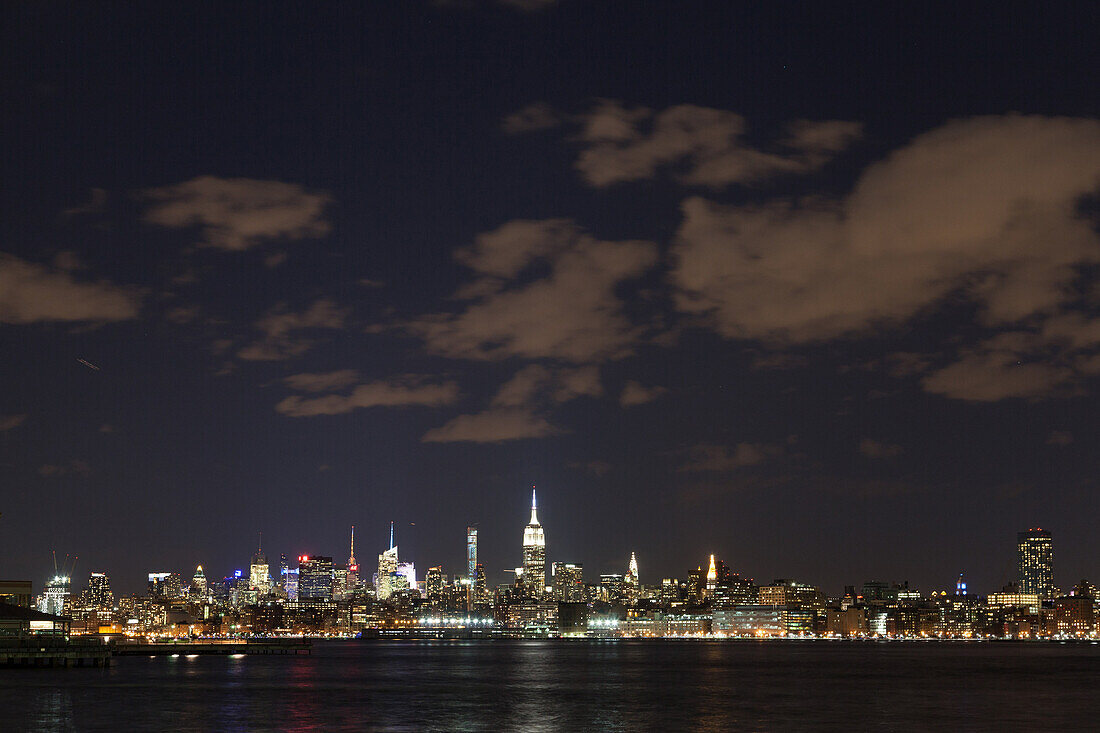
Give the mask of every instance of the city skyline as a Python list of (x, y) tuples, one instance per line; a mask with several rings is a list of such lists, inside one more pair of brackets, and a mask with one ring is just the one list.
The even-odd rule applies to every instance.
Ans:
[(349, 524), (359, 529), (358, 561), (373, 574), (386, 522), (394, 518), (403, 562), (468, 568), (461, 531), (477, 526), (477, 560), (490, 576), (518, 565), (515, 531), (530, 510), (517, 487), (538, 485), (549, 569), (557, 559), (622, 573), (622, 553), (635, 550), (645, 574), (675, 576), (713, 553), (754, 576), (810, 578), (828, 588), (883, 576), (947, 588), (963, 570), (972, 588), (997, 589), (1017, 572), (1011, 536), (1028, 527), (1055, 528), (1059, 579), (1095, 577), (1100, 441), (1094, 417), (1100, 406), (1100, 97), (1095, 93), (1100, 7), (1091, 2), (997, 9), (908, 7), (656, 2), (640, 13), (630, 0), (405, 0), (385, 4), (286, 7), (254, 2), (192, 6), (19, 3), (0, 29), (0, 158), (8, 175), (0, 193), (0, 546), (5, 577), (44, 578), (52, 550), (136, 580), (151, 568), (217, 568), (231, 557), (249, 565), (260, 530), (269, 569), (279, 554), (347, 558)]

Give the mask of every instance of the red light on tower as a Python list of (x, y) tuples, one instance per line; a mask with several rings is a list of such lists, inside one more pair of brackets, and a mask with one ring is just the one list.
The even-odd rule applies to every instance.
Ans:
[(309, 561), (309, 557), (306, 555), (304, 555), (299, 557), (299, 561), (300, 563), (304, 563)]

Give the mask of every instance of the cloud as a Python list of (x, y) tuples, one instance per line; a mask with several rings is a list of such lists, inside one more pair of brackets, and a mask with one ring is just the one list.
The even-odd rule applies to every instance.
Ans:
[(901, 445), (884, 443), (870, 438), (863, 438), (859, 444), (859, 450), (864, 456), (875, 459), (896, 457), (902, 454), (904, 450)]
[(23, 260), (8, 254), (0, 253), (0, 323), (21, 324), (55, 321), (87, 321), (102, 322), (128, 320), (137, 317), (140, 305), (140, 298), (136, 291), (102, 281), (84, 282), (76, 280), (70, 272), (51, 268)]
[(45, 464), (39, 467), (38, 472), (42, 477), (51, 478), (70, 476), (76, 476), (85, 477), (89, 476), (91, 472), (91, 468), (87, 462), (80, 460), (74, 460), (65, 464)]
[(700, 444), (688, 449), (688, 459), (679, 468), (679, 472), (727, 472), (749, 466), (757, 465), (782, 453), (781, 447), (765, 444), (742, 442), (732, 447), (722, 445)]
[(0, 432), (11, 430), (21, 425), (26, 419), (26, 414), (13, 414), (11, 415), (0, 415)]
[[(684, 216), (672, 254), (679, 309), (706, 318), (719, 333), (730, 338), (759, 339), (777, 348), (865, 334), (881, 324), (898, 324), (954, 298), (974, 304), (982, 328), (1028, 330), (1039, 336), (1034, 349), (1056, 347), (1069, 357), (1078, 349), (1100, 345), (1100, 324), (1072, 313), (1082, 296), (1076, 286), (1079, 276), (1100, 260), (1100, 239), (1091, 222), (1079, 213), (1079, 202), (1100, 186), (1100, 121), (1011, 115), (954, 121), (919, 137), (863, 172), (853, 191), (844, 200), (775, 200), (756, 205), (727, 206), (693, 196), (682, 203)], [(953, 397), (983, 399), (1040, 394), (1072, 377), (1072, 365), (1050, 367), (993, 342), (964, 352), (952, 370), (924, 379), (926, 388)], [(984, 373), (994, 384), (982, 386)]]
[(478, 236), (474, 246), (456, 251), (456, 258), (476, 273), (476, 279), (459, 289), (454, 298), (464, 303), (464, 311), (428, 315), (403, 326), (423, 339), (430, 351), (449, 357), (486, 360), (519, 357), (531, 359), (547, 358), (582, 363), (623, 357), (631, 352), (643, 329), (634, 325), (624, 313), (615, 289), (623, 282), (639, 277), (655, 264), (658, 255), (654, 243), (641, 241), (604, 241), (595, 239), (567, 220), (517, 220)]
[(625, 407), (643, 404), (653, 401), (666, 392), (668, 389), (660, 386), (653, 386), (647, 387), (634, 380), (630, 380), (625, 385), (620, 395), (620, 405)]
[(601, 460), (594, 460), (582, 462), (572, 462), (568, 464), (568, 467), (592, 474), (598, 477), (602, 477), (608, 473), (613, 469), (613, 465), (609, 462)]
[(262, 338), (242, 348), (237, 355), (242, 360), (267, 361), (286, 360), (305, 353), (315, 343), (311, 338), (300, 336), (301, 332), (322, 329), (340, 329), (344, 327), (347, 311), (337, 307), (333, 300), (319, 299), (306, 310), (300, 313), (289, 311), (281, 305), (257, 321), (256, 328), (263, 333)]
[(551, 368), (537, 364), (531, 364), (521, 369), (499, 388), (485, 411), (457, 416), (444, 425), (429, 431), (423, 438), (424, 442), (474, 442), (493, 443), (520, 439), (545, 437), (566, 432), (551, 424), (545, 414), (555, 406), (584, 396), (598, 397), (604, 394), (597, 366)]
[(346, 369), (325, 373), (304, 373), (287, 376), (283, 381), (291, 388), (299, 391), (312, 392), (321, 392), (338, 390), (352, 385), (359, 381), (359, 375), (357, 371), (352, 369)]
[(1072, 444), (1074, 440), (1072, 433), (1068, 431), (1062, 431), (1056, 430), (1051, 432), (1046, 441), (1047, 445), (1066, 446)]
[(684, 184), (714, 187), (754, 183), (784, 174), (802, 174), (817, 170), (861, 135), (861, 124), (852, 121), (792, 121), (784, 135), (766, 150), (752, 146), (744, 139), (748, 128), (745, 118), (733, 112), (685, 104), (674, 106), (659, 112), (643, 107), (628, 108), (616, 100), (601, 100), (593, 109), (579, 115), (561, 116), (545, 105), (532, 105), (506, 118), (505, 130), (513, 133), (547, 128), (561, 119), (570, 122), (580, 130), (575, 138), (582, 148), (575, 165), (589, 185), (602, 187), (621, 182), (652, 179), (665, 170)]
[(507, 116), (502, 123), (502, 128), (505, 133), (513, 135), (553, 128), (559, 126), (562, 122), (562, 116), (547, 103), (534, 103), (514, 113)]
[(547, 437), (563, 432), (552, 425), (544, 418), (533, 413), (530, 409), (522, 407), (492, 407), (485, 411), (474, 414), (459, 415), (442, 426), (429, 430), (422, 438), (422, 442), (458, 442), (497, 443), (514, 440)]
[(100, 188), (91, 188), (89, 194), (88, 200), (84, 203), (64, 210), (62, 213), (64, 217), (71, 217), (83, 215), (92, 215), (101, 213), (105, 210), (109, 196), (107, 190)]
[(166, 312), (165, 317), (170, 321), (177, 324), (185, 324), (190, 322), (199, 316), (201, 310), (199, 306), (179, 306), (173, 308)]
[(1067, 394), (1072, 392), (1070, 385), (1075, 375), (1074, 370), (1067, 365), (1042, 361), (1025, 361), (1036, 340), (1032, 334), (1013, 332), (1001, 334), (962, 351), (958, 360), (926, 375), (920, 382), (928, 392), (966, 401), (988, 402), (1011, 398), (1040, 398), (1060, 392)]
[(308, 191), (299, 185), (275, 181), (240, 178), (227, 179), (210, 176), (201, 176), (178, 184), (144, 191), (142, 197), (153, 202), (145, 213), (145, 220), (150, 223), (171, 228), (200, 227), (203, 237), (199, 245), (232, 251), (246, 250), (270, 239), (295, 240), (320, 237), (328, 233), (330, 228), (323, 211), (331, 200), (328, 194)]
[[(316, 397), (288, 396), (276, 405), (276, 412), (293, 417), (305, 417), (344, 414), (360, 408), (419, 406), (437, 407), (452, 404), (458, 399), (459, 391), (456, 383), (448, 381), (439, 383), (428, 382), (426, 377), (415, 375), (406, 375), (401, 377), (358, 385), (347, 394), (332, 394)], [(324, 375), (297, 375), (315, 377)]]

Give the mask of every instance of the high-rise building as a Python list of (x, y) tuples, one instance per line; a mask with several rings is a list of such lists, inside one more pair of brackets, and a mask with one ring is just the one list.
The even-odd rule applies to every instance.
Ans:
[(201, 565), (198, 565), (194, 574), (191, 580), (190, 590), (190, 594), (194, 600), (199, 601), (206, 598), (208, 594), (208, 583)]
[(375, 594), (377, 599), (382, 600), (388, 599), (396, 589), (395, 584), (399, 564), (398, 557), (398, 549), (394, 542), (394, 526), (391, 520), (390, 535), (390, 547), (378, 556), (378, 569), (375, 578)]
[(354, 554), (354, 525), (351, 525), (351, 532), (350, 551), (347, 565), (346, 588), (345, 593), (351, 595), (359, 586), (359, 582), (358, 573), (359, 569), (357, 561)]
[(249, 585), (250, 589), (255, 591), (260, 595), (264, 595), (269, 592), (271, 587), (268, 559), (262, 550), (262, 546), (258, 546), (257, 552), (253, 555), (250, 566)]
[(623, 592), (625, 601), (631, 605), (635, 604), (638, 600), (639, 596), (639, 586), (638, 565), (635, 554), (632, 550), (628, 566), (628, 571), (624, 577), (623, 586)]
[(98, 572), (92, 572), (89, 577), (88, 584), (88, 600), (91, 605), (98, 609), (111, 609), (114, 605), (114, 595), (111, 589), (109, 577), (106, 573)]
[(178, 599), (183, 597), (183, 587), (182, 580), (178, 573), (170, 572), (156, 572), (148, 574), (148, 594), (152, 597), (157, 597), (169, 599)]
[(1023, 532), (1019, 532), (1017, 542), (1019, 583), (1020, 591), (1025, 594), (1037, 594), (1041, 599), (1048, 600), (1054, 598), (1056, 594), (1053, 571), (1053, 546), (1051, 532), (1036, 528)]
[(532, 598), (540, 598), (545, 594), (546, 578), (546, 558), (544, 530), (537, 518), (537, 507), (535, 490), (533, 486), (532, 493), (532, 501), (530, 523), (524, 528), (523, 541), (523, 571), (522, 576), (524, 589), (527, 595)]
[(467, 527), (467, 576), (472, 586), (476, 578), (478, 529), (475, 527)]
[(425, 587), (427, 600), (434, 605), (442, 604), (444, 597), (446, 580), (441, 567), (437, 566), (428, 569), (425, 578)]
[(47, 582), (43, 592), (39, 599), (38, 610), (45, 613), (56, 615), (62, 615), (66, 612), (70, 597), (70, 576), (55, 575)]
[(278, 585), (286, 591), (287, 589), (287, 577), (290, 570), (288, 560), (285, 553), (281, 553), (280, 558), (280, 563)]
[(583, 563), (572, 563), (554, 562), (552, 566), (553, 583), (555, 600), (561, 603), (574, 603), (586, 601), (583, 574)]
[(297, 600), (312, 599), (332, 600), (333, 596), (333, 564), (332, 557), (303, 555), (299, 557)]
[(715, 557), (712, 553), (710, 556), (710, 562), (706, 577), (706, 583), (705, 587), (706, 591), (706, 596), (708, 599), (713, 597), (715, 589), (716, 589), (718, 576), (715, 561)]

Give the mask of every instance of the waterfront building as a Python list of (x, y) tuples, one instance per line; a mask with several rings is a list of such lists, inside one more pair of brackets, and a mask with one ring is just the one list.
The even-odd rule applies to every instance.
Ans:
[(1017, 546), (1018, 580), (1021, 592), (1029, 594), (1037, 594), (1042, 600), (1051, 600), (1056, 594), (1054, 585), (1053, 562), (1053, 545), (1051, 533), (1040, 528), (1034, 528), (1017, 534)]
[(756, 636), (761, 637), (780, 636), (786, 633), (786, 625), (784, 617), (785, 609), (773, 605), (745, 604), (717, 610), (712, 613), (714, 631), (735, 636)]
[(853, 607), (845, 609), (829, 609), (826, 613), (826, 624), (825, 629), (826, 633), (846, 637), (867, 635), (870, 631), (866, 609)]
[(572, 563), (554, 562), (552, 566), (553, 585), (555, 600), (561, 603), (584, 603), (586, 599), (583, 576), (583, 563)]
[(316, 599), (332, 600), (333, 596), (333, 557), (304, 555), (299, 557), (297, 600)]
[(533, 486), (532, 491), (532, 500), (530, 521), (524, 530), (523, 539), (523, 570), (522, 577), (524, 589), (529, 598), (541, 599), (545, 593), (546, 581), (546, 555), (544, 530), (537, 518), (537, 506), (535, 490)]

